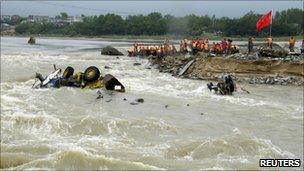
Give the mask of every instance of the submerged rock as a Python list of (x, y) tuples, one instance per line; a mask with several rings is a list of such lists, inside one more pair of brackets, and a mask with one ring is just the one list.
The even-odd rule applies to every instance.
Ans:
[(28, 44), (35, 44), (36, 42), (35, 38), (34, 37), (30, 37), (29, 41), (28, 39)]
[(139, 98), (135, 100), (136, 102), (143, 103), (144, 101), (144, 99), (143, 98)]
[(123, 53), (122, 53), (116, 49), (110, 46), (107, 46), (103, 48), (102, 47), (101, 54), (106, 55), (123, 55)]
[(129, 104), (134, 105), (138, 105), (140, 103), (136, 102), (132, 102)]

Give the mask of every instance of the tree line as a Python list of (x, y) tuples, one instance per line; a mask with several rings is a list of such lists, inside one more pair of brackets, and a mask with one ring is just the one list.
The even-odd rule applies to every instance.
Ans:
[[(268, 34), (270, 28), (264, 28), (260, 34), (255, 31), (255, 25), (257, 21), (262, 15), (251, 12), (248, 13), (239, 18), (231, 18), (225, 17), (217, 18), (213, 16), (204, 15), (206, 16), (189, 15), (182, 17), (177, 17), (170, 15), (163, 15), (157, 12), (154, 12), (147, 15), (131, 15), (124, 18), (119, 15), (114, 14), (110, 14), (95, 16), (84, 16), (83, 22), (80, 22), (59, 26), (54, 23), (21, 23), (17, 25), (15, 29), (17, 34), (60, 34), (73, 36), (80, 35), (89, 36), (112, 35), (164, 35), (166, 34), (184, 36), (203, 36), (209, 33), (215, 33), (224, 36), (264, 36)], [(286, 36), (303, 34), (303, 25), (304, 11), (301, 9), (294, 8), (278, 12), (277, 11), (273, 17), (272, 30), (272, 35), (277, 36)]]

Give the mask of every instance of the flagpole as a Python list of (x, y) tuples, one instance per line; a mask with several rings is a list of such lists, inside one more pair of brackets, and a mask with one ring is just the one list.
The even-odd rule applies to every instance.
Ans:
[(272, 9), (271, 12), (271, 17), (270, 30), (270, 35), (271, 37), (272, 29)]
[(270, 35), (271, 37), (272, 29), (272, 22), (270, 25)]

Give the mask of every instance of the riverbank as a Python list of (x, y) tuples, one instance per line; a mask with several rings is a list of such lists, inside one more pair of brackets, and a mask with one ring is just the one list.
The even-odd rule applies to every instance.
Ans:
[[(42, 34), (38, 35), (28, 34), (3, 34), (1, 31), (1, 36), (14, 37), (27, 37), (34, 36), (38, 38), (40, 37), (43, 38), (56, 38), (73, 39), (73, 40), (77, 39), (81, 39), (104, 40), (117, 40), (124, 41), (126, 40), (135, 41), (150, 40), (159, 41), (163, 42), (165, 39), (174, 40), (180, 40), (183, 38), (193, 39), (197, 37), (198, 36), (168, 35), (104, 35), (96, 36), (78, 35), (70, 36), (72, 35), (54, 34)], [(219, 36), (211, 34), (205, 34), (207, 35), (202, 35), (199, 37), (204, 37), (209, 39), (210, 40), (219, 41), (223, 39), (224, 38), (230, 39), (236, 41), (248, 41), (248, 37), (234, 36), (235, 37), (225, 36)], [(291, 36), (273, 36), (273, 40), (276, 41), (285, 41), (287, 42), (290, 37)], [(256, 36), (255, 41), (266, 41), (266, 37), (257, 37)], [(295, 37), (298, 41), (302, 40), (302, 36), (300, 35), (295, 36)]]
[[(162, 59), (154, 58), (149, 59), (152, 65), (156, 66), (159, 70), (161, 72), (171, 73), (174, 76), (184, 78), (204, 80), (217, 81), (221, 79), (223, 75), (227, 74), (231, 74), (236, 82), (242, 83), (257, 84), (284, 85), (289, 85), (304, 86), (304, 63), (303, 56), (295, 58), (295, 60), (286, 61), (282, 60), (277, 60), (266, 58), (255, 59), (251, 59), (248, 57), (244, 59), (238, 59), (219, 57), (205, 57), (201, 55), (186, 58), (183, 56), (168, 56)], [(194, 61), (188, 69), (181, 75), (181, 71), (190, 61)]]

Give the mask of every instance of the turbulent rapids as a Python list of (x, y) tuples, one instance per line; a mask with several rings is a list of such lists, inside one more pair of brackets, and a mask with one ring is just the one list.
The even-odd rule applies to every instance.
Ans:
[[(26, 38), (2, 37), (1, 42), (1, 169), (133, 169), (145, 170), (172, 169), (259, 169), (258, 163), (260, 158), (300, 158), (303, 162), (303, 87), (294, 86), (243, 85), (251, 94), (237, 92), (232, 96), (219, 96), (210, 92), (206, 86), (208, 82), (204, 81), (176, 78), (166, 73), (161, 73), (154, 68), (148, 69), (148, 60), (134, 57), (127, 57), (127, 50), (132, 43), (127, 41), (99, 40), (46, 39), (39, 38), (35, 45), (29, 45)], [(112, 74), (125, 85), (126, 93), (102, 91), (103, 98), (97, 100), (97, 90), (83, 89), (69, 87), (42, 89), (31, 89), (36, 71), (46, 75), (53, 70), (53, 63), (62, 68), (72, 66), (77, 70), (82, 71), (93, 65), (99, 67), (102, 75)], [(121, 57), (101, 55), (100, 48), (110, 45), (125, 53)], [(137, 98), (143, 98), (145, 103), (132, 104)]]

